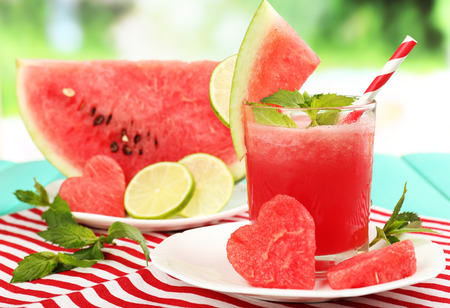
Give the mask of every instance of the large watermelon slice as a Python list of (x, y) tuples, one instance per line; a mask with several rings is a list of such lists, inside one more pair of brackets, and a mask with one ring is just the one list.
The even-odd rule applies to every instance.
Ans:
[(232, 171), (235, 179), (243, 178), (246, 169), (238, 160), (233, 147), (229, 130), (217, 118), (210, 107), (209, 96), (209, 84), (210, 76), (217, 63), (212, 61), (198, 61), (189, 63), (178, 61), (138, 61), (110, 60), (88, 61), (26, 60), (19, 60), (17, 67), (17, 89), (20, 111), (24, 122), (30, 134), (38, 147), (50, 162), (64, 174), (68, 176), (80, 176), (84, 165), (90, 157), (100, 154), (115, 158), (124, 171), (127, 183), (140, 170), (149, 164), (159, 161), (177, 161), (187, 155), (198, 152), (205, 152), (216, 156), (225, 161)]
[(230, 97), (230, 127), (234, 145), (240, 159), (244, 156), (246, 151), (243, 137), (244, 133), (242, 113), (242, 105), (245, 101), (256, 102), (280, 89), (287, 90), (299, 90), (307, 79), (320, 63), (320, 59), (301, 37), (295, 31), (276, 11), (267, 1), (263, 0), (253, 17), (240, 47), (236, 62), (233, 78)]

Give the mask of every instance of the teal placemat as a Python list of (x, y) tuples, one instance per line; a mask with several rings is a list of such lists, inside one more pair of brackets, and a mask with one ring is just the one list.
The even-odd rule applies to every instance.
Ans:
[(58, 179), (64, 178), (64, 176), (47, 161), (38, 161), (15, 164), (11, 162), (1, 161), (0, 164), (0, 215), (7, 214), (30, 208), (29, 206), (23, 203), (19, 202), (13, 194), (17, 189), (28, 190), (34, 190), (34, 178), (44, 186)]
[(402, 195), (404, 183), (407, 182), (407, 187), (408, 191), (406, 197), (402, 210), (414, 211), (420, 215), (445, 218), (450, 220), (450, 201), (441, 193), (425, 178), (408, 164), (405, 160), (400, 157), (388, 155), (377, 154), (374, 158), (374, 167), (372, 185), (372, 196), (373, 204), (377, 206), (392, 210), (401, 196)]
[(428, 153), (426, 154), (414, 154), (403, 156), (403, 158), (416, 172), (420, 173), (423, 177), (427, 179), (429, 183), (442, 193), (450, 201), (450, 153)]

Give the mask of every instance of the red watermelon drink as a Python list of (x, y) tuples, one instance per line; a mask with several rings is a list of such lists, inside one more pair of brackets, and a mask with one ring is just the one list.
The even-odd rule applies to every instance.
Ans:
[[(366, 250), (368, 245), (368, 229), (373, 157), (373, 147), (375, 123), (375, 102), (367, 105), (332, 108), (317, 112), (324, 115), (316, 117), (316, 121), (334, 117), (335, 124), (313, 126), (311, 118), (306, 114), (320, 109), (309, 108), (297, 109), (277, 108), (260, 105), (244, 105), (244, 119), (247, 172), (247, 181), (250, 219), (254, 221), (258, 215), (261, 205), (279, 194), (292, 196), (304, 205), (312, 215), (316, 228), (316, 260), (324, 260), (329, 266), (353, 255), (359, 250)], [(271, 112), (289, 116), (291, 122), (284, 126), (274, 125), (268, 120)], [(354, 122), (348, 123), (343, 119), (356, 110), (363, 115)], [(260, 116), (269, 111), (268, 116)]]

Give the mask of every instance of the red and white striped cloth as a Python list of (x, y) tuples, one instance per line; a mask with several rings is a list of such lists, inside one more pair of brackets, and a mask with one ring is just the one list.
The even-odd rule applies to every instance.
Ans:
[[(161, 272), (150, 264), (146, 267), (143, 253), (138, 244), (128, 240), (116, 240), (118, 246), (109, 246), (105, 248), (106, 260), (95, 265), (91, 268), (80, 268), (46, 277), (32, 282), (12, 284), (9, 283), (18, 261), (28, 254), (41, 251), (50, 251), (57, 252), (62, 250), (44, 242), (36, 233), (47, 228), (45, 224), (40, 218), (41, 209), (34, 209), (0, 217), (0, 307), (327, 307), (450, 307), (450, 221), (436, 218), (423, 219), (424, 226), (439, 231), (439, 234), (424, 234), (424, 236), (441, 245), (444, 249), (447, 265), (445, 271), (432, 280), (403, 288), (366, 296), (344, 299), (326, 303), (308, 304), (274, 303), (242, 296), (232, 296), (192, 286)], [(173, 233), (151, 232), (144, 235), (151, 249)], [(387, 211), (374, 206), (371, 216), (371, 221), (384, 223), (391, 214)], [(247, 219), (248, 215), (240, 215), (219, 222), (229, 222)]]

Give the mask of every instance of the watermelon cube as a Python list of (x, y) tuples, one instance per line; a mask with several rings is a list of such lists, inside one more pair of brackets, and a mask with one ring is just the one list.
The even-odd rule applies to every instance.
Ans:
[(414, 274), (417, 268), (414, 247), (412, 241), (408, 239), (379, 249), (357, 255), (332, 267), (327, 270), (327, 277), (329, 284), (332, 289), (337, 289), (356, 288), (369, 286), (388, 282), (404, 278)]
[(307, 289), (313, 289), (315, 284), (315, 225), (312, 217), (305, 207), (294, 198), (284, 195), (278, 195), (269, 201), (262, 205), (257, 221), (253, 224), (242, 226), (231, 234), (226, 247), (228, 259), (236, 271), (253, 286), (272, 288)]

